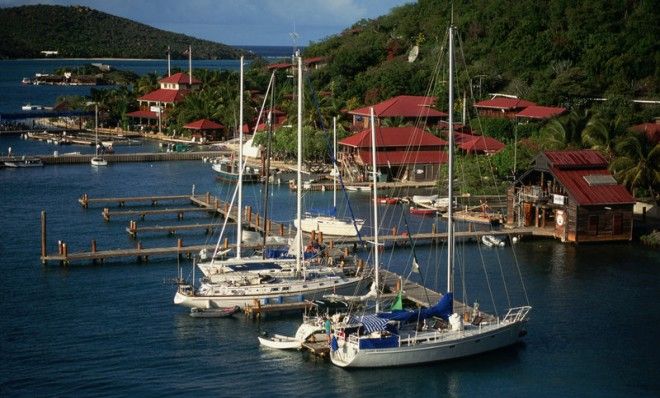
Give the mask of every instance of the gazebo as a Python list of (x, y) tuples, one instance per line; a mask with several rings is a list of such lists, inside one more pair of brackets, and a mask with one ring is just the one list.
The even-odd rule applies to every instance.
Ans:
[(184, 128), (192, 131), (192, 135), (193, 141), (198, 141), (201, 143), (205, 142), (223, 140), (227, 138), (224, 136), (225, 128), (223, 125), (207, 119), (200, 119), (184, 125)]

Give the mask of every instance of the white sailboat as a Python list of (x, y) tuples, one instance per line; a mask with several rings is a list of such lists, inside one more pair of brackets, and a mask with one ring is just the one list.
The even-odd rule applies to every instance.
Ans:
[(333, 206), (329, 214), (317, 214), (307, 213), (299, 220), (294, 221), (295, 227), (307, 233), (315, 232), (319, 232), (326, 236), (357, 236), (364, 225), (364, 219), (349, 220), (336, 217), (337, 201), (337, 180), (339, 176), (336, 159), (337, 154), (336, 121), (336, 116), (333, 119), (333, 140), (334, 144), (333, 165)]
[[(514, 344), (524, 333), (531, 306), (511, 307), (503, 318), (490, 315), (483, 315), (475, 308), (472, 314), (465, 314), (470, 323), (464, 324), (462, 316), (453, 312), (453, 286), (454, 240), (452, 206), (449, 206), (448, 228), (447, 283), (447, 292), (435, 306), (415, 311), (397, 311), (376, 313), (347, 321), (344, 327), (336, 327), (332, 336), (330, 358), (333, 364), (342, 367), (386, 367), (412, 365), (458, 358), (478, 354)], [(449, 28), (449, 127), (453, 130), (453, 28)], [(448, 196), (453, 198), (453, 131), (449, 132), (449, 187)], [(420, 331), (417, 326), (421, 321), (424, 325)]]
[[(180, 285), (174, 298), (174, 303), (185, 306), (204, 308), (238, 306), (243, 308), (256, 302), (267, 303), (279, 303), (297, 302), (321, 298), (325, 293), (332, 292), (349, 294), (358, 290), (361, 285), (367, 285), (370, 281), (365, 272), (354, 275), (345, 274), (341, 269), (335, 268), (330, 272), (317, 272), (303, 265), (302, 231), (298, 230), (296, 236), (295, 268), (270, 274), (265, 270), (259, 273), (258, 268), (265, 263), (274, 263), (274, 260), (248, 259), (244, 261), (241, 257), (241, 239), (237, 239), (236, 258), (224, 267), (225, 272), (221, 272), (202, 283), (198, 289), (190, 285)], [(302, 205), (301, 201), (302, 137), (302, 61), (299, 57), (298, 62), (298, 166), (297, 217), (300, 221)], [(240, 189), (241, 181), (239, 177), (238, 195), (239, 209), (242, 202)], [(239, 211), (237, 236), (241, 237), (241, 220)], [(242, 270), (232, 269), (231, 264), (244, 266)], [(243, 63), (241, 57), (241, 94), (242, 90)], [(242, 105), (240, 115), (242, 120)], [(238, 162), (242, 162), (241, 155)]]
[(107, 160), (100, 156), (99, 151), (100, 145), (98, 139), (98, 105), (99, 104), (95, 103), (95, 156), (91, 158), (90, 162), (92, 166), (107, 166), (108, 164)]

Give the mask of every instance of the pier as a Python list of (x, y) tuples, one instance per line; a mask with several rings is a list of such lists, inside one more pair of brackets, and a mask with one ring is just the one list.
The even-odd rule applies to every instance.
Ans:
[[(103, 218), (108, 222), (112, 217), (123, 216), (132, 216), (144, 219), (146, 215), (161, 214), (176, 214), (180, 220), (185, 212), (204, 212), (226, 218), (231, 222), (236, 222), (238, 215), (236, 209), (229, 210), (229, 204), (210, 194), (194, 195), (194, 188), (191, 195), (156, 195), (137, 197), (91, 198), (85, 193), (77, 201), (86, 209), (91, 204), (115, 203), (122, 208), (129, 202), (140, 203), (149, 203), (153, 206), (166, 201), (187, 201), (194, 205), (186, 208), (125, 210), (113, 211), (105, 207), (102, 212)], [(182, 240), (178, 240), (176, 246), (152, 248), (144, 248), (140, 242), (133, 248), (98, 251), (95, 239), (91, 241), (91, 251), (70, 253), (65, 242), (59, 241), (57, 253), (48, 253), (46, 239), (46, 213), (42, 211), (41, 262), (46, 265), (49, 261), (56, 261), (63, 265), (79, 261), (102, 262), (108, 258), (134, 257), (140, 262), (148, 261), (149, 257), (163, 255), (192, 256), (203, 249), (212, 250), (216, 245), (202, 245), (184, 246)], [(433, 224), (431, 232), (423, 232), (410, 235), (397, 233), (396, 227), (378, 237), (382, 243), (397, 246), (409, 246), (411, 241), (414, 245), (432, 243), (447, 240), (446, 232), (438, 232)], [(243, 219), (247, 228), (269, 234), (275, 233), (280, 236), (290, 236), (292, 232), (283, 224), (268, 219), (264, 220), (260, 214), (252, 212), (252, 208), (248, 206), (243, 209), (244, 215)], [(499, 230), (461, 231), (454, 233), (457, 238), (479, 240), (483, 235), (510, 236), (549, 236), (539, 228), (526, 227)], [(208, 223), (150, 226), (138, 227), (136, 222), (131, 220), (126, 230), (131, 236), (136, 237), (138, 232), (165, 231), (172, 234), (179, 230), (205, 229), (207, 233), (221, 224)], [(352, 246), (356, 250), (360, 242), (374, 241), (374, 236), (350, 237), (325, 237), (320, 233), (306, 234), (306, 239), (325, 244), (330, 248), (337, 246)], [(234, 247), (225, 239), (223, 247), (227, 249)], [(247, 248), (260, 248), (261, 244), (249, 245), (243, 244)]]

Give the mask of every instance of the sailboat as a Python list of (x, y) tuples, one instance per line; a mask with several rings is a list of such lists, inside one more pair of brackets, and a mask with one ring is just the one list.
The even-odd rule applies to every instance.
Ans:
[[(275, 261), (271, 259), (263, 260), (254, 258), (243, 261), (241, 257), (241, 239), (237, 239), (236, 258), (222, 264), (223, 271), (202, 282), (199, 288), (186, 284), (180, 284), (174, 299), (174, 303), (190, 307), (204, 308), (237, 306), (243, 308), (256, 302), (264, 304), (271, 303), (288, 303), (321, 298), (324, 293), (333, 292), (348, 294), (359, 290), (362, 285), (368, 285), (370, 279), (366, 271), (350, 275), (338, 268), (333, 268), (331, 272), (320, 272), (316, 269), (303, 264), (302, 231), (298, 230), (296, 235), (295, 268), (272, 273), (258, 269), (266, 264), (274, 265)], [(302, 171), (302, 59), (298, 57), (298, 168), (297, 219), (301, 219)], [(240, 210), (237, 222), (237, 237), (242, 236)], [(237, 187), (239, 208), (242, 202), (240, 188), (242, 179), (239, 178)], [(241, 94), (242, 90), (243, 62), (241, 57)], [(275, 264), (275, 268), (282, 268), (282, 265)], [(240, 117), (242, 122), (242, 104), (241, 106)]]
[(98, 139), (98, 105), (99, 104), (95, 103), (95, 156), (91, 158), (90, 162), (92, 166), (107, 166), (108, 164), (107, 160), (100, 156), (99, 151), (100, 145)]
[[(526, 333), (525, 327), (531, 310), (530, 306), (511, 307), (502, 318), (492, 315), (483, 314), (476, 308), (462, 316), (453, 311), (454, 300), (453, 293), (454, 238), (452, 206), (448, 206), (447, 291), (436, 304), (428, 308), (413, 311), (403, 310), (393, 310), (389, 312), (379, 312), (377, 306), (375, 314), (364, 315), (360, 318), (350, 317), (343, 326), (336, 326), (331, 338), (330, 358), (333, 364), (342, 367), (387, 367), (413, 365), (464, 357), (478, 354), (514, 344)], [(449, 124), (450, 128), (449, 141), (449, 182), (448, 197), (453, 197), (453, 74), (453, 35), (454, 27), (449, 27)]]
[(307, 213), (299, 220), (294, 221), (295, 227), (307, 233), (315, 232), (319, 232), (326, 236), (357, 236), (364, 224), (364, 219), (347, 220), (338, 218), (336, 214), (337, 204), (337, 180), (339, 177), (336, 158), (337, 158), (336, 117), (333, 117), (333, 140), (334, 144), (333, 151), (333, 206), (329, 214), (317, 214)]

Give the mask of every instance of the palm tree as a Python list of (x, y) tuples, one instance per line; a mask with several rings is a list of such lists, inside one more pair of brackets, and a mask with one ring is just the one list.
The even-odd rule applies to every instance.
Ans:
[(560, 118), (553, 119), (540, 129), (543, 149), (556, 150), (570, 148), (580, 148), (582, 132), (590, 119), (590, 112), (587, 110), (582, 113), (574, 111)]
[(158, 88), (159, 84), (158, 82), (159, 78), (156, 73), (148, 73), (140, 77), (136, 83), (136, 90), (139, 95), (143, 95)]
[(630, 133), (618, 141), (615, 147), (617, 156), (610, 166), (610, 170), (614, 173), (615, 178), (626, 186), (633, 194), (636, 198), (639, 189), (644, 189), (656, 202), (660, 203), (656, 193), (660, 191), (660, 143), (653, 145), (644, 133)]
[(608, 119), (601, 114), (596, 114), (589, 119), (589, 121), (582, 131), (581, 136), (582, 142), (584, 146), (598, 151), (604, 154), (609, 161), (613, 158), (615, 146), (617, 138), (624, 135), (625, 131), (625, 124), (622, 116), (617, 116), (613, 119)]

